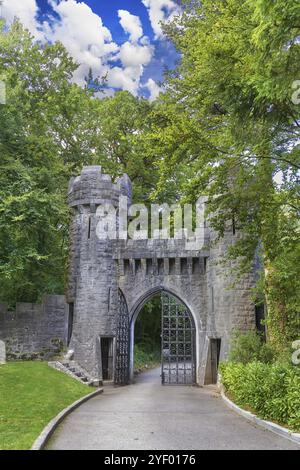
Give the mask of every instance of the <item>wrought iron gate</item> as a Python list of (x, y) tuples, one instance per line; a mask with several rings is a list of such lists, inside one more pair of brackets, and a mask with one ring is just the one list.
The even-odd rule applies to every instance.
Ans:
[(185, 305), (180, 302), (174, 297), (166, 292), (162, 292), (161, 296), (162, 314), (162, 385), (191, 385), (196, 383), (195, 341), (195, 327), (193, 318), (190, 312)]
[(130, 339), (129, 314), (126, 300), (123, 295), (121, 291), (119, 291), (119, 317), (116, 344), (115, 378), (114, 376), (114, 380), (116, 385), (125, 385), (129, 383), (129, 371)]

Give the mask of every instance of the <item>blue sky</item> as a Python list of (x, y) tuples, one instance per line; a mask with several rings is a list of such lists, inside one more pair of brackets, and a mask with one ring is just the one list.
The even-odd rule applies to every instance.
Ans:
[[(109, 28), (113, 35), (114, 40), (121, 43), (127, 38), (120, 26), (117, 12), (121, 9), (127, 10), (131, 13), (140, 17), (143, 25), (145, 34), (152, 38), (154, 37), (153, 32), (146, 7), (143, 4), (141, 0), (84, 0), (85, 3), (97, 14), (102, 18), (104, 24)], [(42, 14), (54, 12), (49, 4), (48, 0), (37, 0), (37, 3), (40, 8)]]
[(82, 84), (89, 68), (93, 69), (94, 75), (108, 75), (107, 94), (112, 94), (115, 90), (122, 89), (130, 91), (135, 95), (141, 95), (154, 99), (158, 95), (163, 77), (164, 68), (173, 68), (178, 57), (171, 43), (167, 41), (163, 34), (160, 24), (160, 20), (167, 21), (180, 12), (177, 0), (19, 0), (4, 0), (3, 15), (9, 23), (16, 15), (31, 32), (37, 40), (53, 42), (57, 40), (61, 41), (80, 66), (73, 79), (78, 83)]

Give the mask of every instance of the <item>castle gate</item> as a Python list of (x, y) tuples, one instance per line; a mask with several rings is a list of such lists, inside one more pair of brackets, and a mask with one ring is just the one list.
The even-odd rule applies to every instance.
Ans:
[(227, 358), (232, 332), (237, 329), (246, 330), (255, 328), (255, 307), (251, 299), (251, 290), (254, 285), (254, 273), (248, 273), (233, 285), (234, 280), (229, 263), (220, 263), (227, 249), (239, 235), (229, 228), (222, 240), (217, 240), (215, 233), (207, 222), (204, 227), (204, 244), (199, 249), (187, 247), (185, 241), (180, 239), (119, 239), (99, 238), (96, 231), (99, 218), (98, 208), (109, 204), (118, 209), (121, 196), (126, 196), (130, 208), (132, 191), (130, 179), (125, 175), (114, 183), (109, 175), (103, 174), (98, 166), (84, 167), (81, 175), (71, 179), (68, 198), (72, 214), (68, 293), (67, 298), (70, 309), (71, 335), (69, 348), (74, 350), (74, 360), (93, 377), (101, 381), (113, 381), (117, 384), (125, 384), (133, 380), (134, 332), (135, 322), (143, 306), (153, 295), (162, 294), (162, 383), (167, 384), (200, 384), (216, 382), (218, 362)]

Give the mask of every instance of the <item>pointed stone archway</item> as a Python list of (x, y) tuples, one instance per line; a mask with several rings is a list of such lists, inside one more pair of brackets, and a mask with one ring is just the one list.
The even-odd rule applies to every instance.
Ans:
[(142, 309), (152, 298), (158, 294), (161, 296), (161, 309), (160, 313), (161, 319), (161, 381), (163, 385), (193, 385), (197, 383), (196, 370), (197, 372), (197, 340), (196, 327), (193, 315), (188, 307), (176, 294), (172, 293), (163, 287), (160, 286), (150, 290), (140, 298), (130, 315), (130, 363), (129, 367), (130, 371), (130, 380), (133, 381), (134, 377), (134, 356), (135, 334), (135, 324)]

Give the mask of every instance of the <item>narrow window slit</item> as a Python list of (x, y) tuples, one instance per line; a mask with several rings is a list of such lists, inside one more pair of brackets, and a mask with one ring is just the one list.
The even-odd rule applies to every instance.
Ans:
[(91, 216), (89, 216), (88, 225), (88, 239), (92, 238), (91, 237)]

